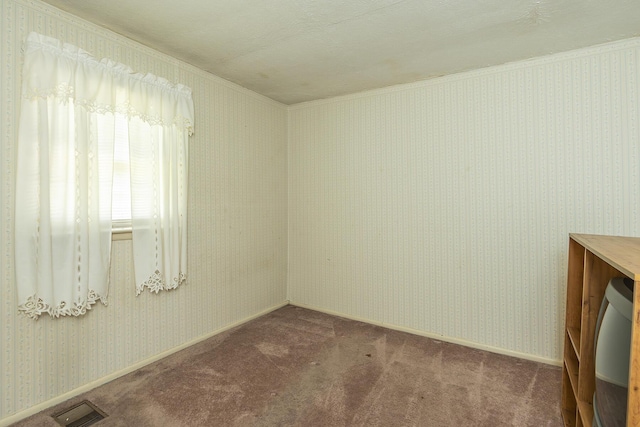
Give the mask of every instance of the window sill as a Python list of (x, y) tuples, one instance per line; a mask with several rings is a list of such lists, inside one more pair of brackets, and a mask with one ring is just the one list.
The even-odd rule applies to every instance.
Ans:
[(132, 240), (132, 232), (130, 228), (128, 229), (124, 228), (122, 229), (116, 229), (112, 230), (112, 241), (128, 240)]

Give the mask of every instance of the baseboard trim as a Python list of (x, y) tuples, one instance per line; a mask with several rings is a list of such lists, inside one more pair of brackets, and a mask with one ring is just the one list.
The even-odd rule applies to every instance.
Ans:
[(449, 337), (424, 331), (373, 320), (350, 315), (335, 311), (304, 304), (292, 301), (288, 304), (298, 307), (320, 312), (339, 317), (371, 324), (395, 330), (451, 343), (457, 344), (490, 352), (542, 363), (555, 366), (561, 366), (563, 361), (551, 359), (538, 356), (486, 345), (453, 337)]
[(128, 367), (93, 381), (75, 389), (53, 398), (35, 405), (17, 413), (9, 416), (0, 420), (0, 427), (4, 427), (19, 421), (88, 391), (161, 359), (216, 335), (260, 317), (285, 306), (289, 304), (288, 300), (285, 301), (246, 318), (225, 326), (212, 332), (194, 339), (185, 343), (138, 362)]

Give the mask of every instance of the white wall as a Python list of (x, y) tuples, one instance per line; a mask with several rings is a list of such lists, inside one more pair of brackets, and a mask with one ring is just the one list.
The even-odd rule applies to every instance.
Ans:
[[(28, 0), (1, 0), (0, 5), (0, 228), (0, 425), (11, 420), (14, 413), (24, 414), (45, 403), (106, 377), (118, 374), (152, 357), (284, 303), (286, 296), (286, 246), (287, 220), (286, 165), (287, 112), (286, 107), (36, 1)], [(36, 322), (17, 314), (13, 264), (14, 166), (20, 91), (21, 47), (27, 33), (33, 30), (78, 45), (99, 58), (107, 57), (129, 65), (139, 71), (146, 71), (192, 87), (196, 111), (195, 134), (190, 144), (189, 278), (186, 285), (172, 292), (135, 296), (130, 241), (114, 242), (112, 254), (111, 283), (108, 308), (98, 304), (82, 319), (69, 318), (54, 320), (44, 316)]]
[(377, 91), (292, 106), (289, 115), (289, 270), (288, 295), (292, 303), (505, 352), (553, 362), (561, 359), (564, 317), (568, 232), (640, 236), (640, 145), (639, 130), (640, 38), (612, 44)]

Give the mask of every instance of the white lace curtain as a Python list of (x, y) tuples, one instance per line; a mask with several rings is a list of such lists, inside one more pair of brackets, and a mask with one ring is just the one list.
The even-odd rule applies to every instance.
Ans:
[(112, 225), (112, 192), (114, 140), (117, 121), (127, 123), (130, 162), (132, 231), (136, 288), (137, 295), (146, 287), (153, 291), (176, 288), (186, 279), (186, 222), (188, 139), (192, 132), (193, 106), (190, 89), (149, 74), (135, 74), (127, 67), (109, 60), (97, 60), (82, 49), (39, 34), (31, 33), (25, 42), (22, 96), (17, 152), (15, 232), (15, 260), (19, 310), (36, 320), (43, 312), (55, 317), (65, 315), (80, 316), (99, 300), (107, 304)]

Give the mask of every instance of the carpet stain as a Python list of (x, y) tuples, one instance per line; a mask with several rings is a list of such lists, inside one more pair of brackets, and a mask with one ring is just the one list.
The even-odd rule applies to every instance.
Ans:
[(287, 346), (286, 346), (268, 342), (262, 342), (258, 344), (257, 343), (256, 347), (261, 353), (267, 356), (276, 357), (283, 357), (289, 354), (289, 350)]

